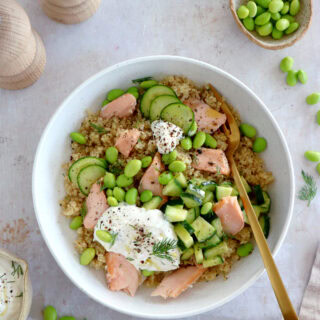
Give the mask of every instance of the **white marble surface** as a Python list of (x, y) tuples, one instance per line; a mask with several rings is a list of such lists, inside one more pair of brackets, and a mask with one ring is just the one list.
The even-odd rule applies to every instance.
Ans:
[[(19, 0), (29, 15), (33, 25), (44, 41), (47, 51), (47, 65), (43, 76), (33, 86), (21, 91), (0, 91), (0, 189), (1, 193), (0, 210), (0, 246), (7, 248), (29, 261), (34, 291), (34, 299), (30, 319), (41, 320), (41, 310), (45, 304), (54, 304), (61, 314), (72, 314), (79, 319), (97, 320), (108, 319), (127, 319), (131, 318), (105, 308), (91, 300), (68, 280), (52, 258), (39, 232), (33, 209), (31, 193), (31, 181), (32, 165), (37, 143), (46, 124), (63, 99), (80, 83), (103, 68), (130, 58), (148, 55), (163, 54), (182, 55), (202, 60), (226, 70), (249, 86), (267, 105), (277, 120), (287, 139), (294, 162), (297, 189), (303, 184), (300, 173), (302, 167), (316, 176), (315, 165), (304, 160), (303, 153), (306, 149), (320, 149), (319, 142), (320, 127), (315, 123), (315, 114), (320, 106), (307, 106), (304, 101), (306, 95), (314, 91), (320, 91), (320, 5), (319, 1), (314, 1), (314, 13), (312, 25), (305, 37), (291, 48), (279, 51), (268, 51), (253, 44), (239, 31), (229, 11), (227, 0), (160, 0), (137, 1), (123, 0), (105, 0), (96, 15), (90, 20), (80, 25), (68, 26), (56, 23), (45, 16), (36, 0)], [(304, 202), (296, 200), (293, 220), (287, 237), (276, 259), (280, 271), (295, 307), (299, 309), (319, 238), (320, 200), (319, 194), (308, 209)], [(213, 312), (201, 315), (192, 319), (282, 319), (266, 274), (245, 293)], [(279, 70), (279, 62), (286, 54), (295, 57), (295, 68), (302, 68), (308, 72), (309, 80), (307, 85), (297, 85), (294, 89), (285, 85), (284, 76)]]

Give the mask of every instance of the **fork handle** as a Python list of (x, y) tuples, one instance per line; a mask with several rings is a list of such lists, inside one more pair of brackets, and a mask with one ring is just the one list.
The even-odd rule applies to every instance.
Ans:
[(273, 258), (270, 251), (266, 240), (259, 223), (246, 191), (240, 178), (240, 175), (236, 166), (235, 162), (232, 157), (230, 160), (234, 180), (240, 194), (244, 207), (246, 213), (248, 217), (250, 224), (252, 230), (258, 247), (265, 267), (267, 271), (269, 278), (275, 294), (280, 308), (283, 316), (285, 320), (292, 320), (299, 319), (293, 307), (282, 280)]

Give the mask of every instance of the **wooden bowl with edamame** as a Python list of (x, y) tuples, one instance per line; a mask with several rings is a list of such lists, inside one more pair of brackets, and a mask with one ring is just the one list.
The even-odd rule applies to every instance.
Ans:
[[(283, 49), (292, 45), (301, 39), (310, 26), (312, 14), (312, 0), (255, 0), (251, 1), (247, 0), (228, 0), (232, 14), (239, 28), (248, 38), (256, 44), (266, 49), (273, 50)], [(265, 16), (261, 17), (262, 13)], [(257, 22), (256, 19), (260, 16)], [(266, 20), (261, 22), (260, 20)]]

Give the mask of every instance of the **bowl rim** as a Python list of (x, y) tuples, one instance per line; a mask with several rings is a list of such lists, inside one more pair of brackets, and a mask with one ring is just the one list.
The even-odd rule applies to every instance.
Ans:
[(68, 104), (70, 100), (89, 84), (96, 81), (106, 73), (112, 72), (118, 68), (142, 62), (159, 60), (164, 61), (166, 60), (184, 62), (197, 65), (218, 73), (230, 81), (234, 82), (240, 87), (254, 97), (260, 104), (275, 128), (280, 138), (281, 143), (283, 146), (288, 166), (290, 184), (289, 189), (290, 197), (290, 201), (286, 219), (281, 233), (272, 252), (273, 257), (275, 257), (284, 241), (289, 229), (293, 214), (293, 210), (295, 189), (294, 173), (292, 161), (288, 146), (281, 130), (270, 111), (255, 93), (242, 82), (230, 74), (223, 70), (208, 63), (194, 59), (180, 56), (164, 55), (153, 55), (126, 60), (108, 67), (93, 75), (83, 82), (68, 95), (51, 117), (42, 134), (36, 152), (34, 160), (32, 176), (32, 192), (33, 202), (36, 218), (43, 238), (51, 254), (60, 268), (71, 281), (77, 287), (88, 296), (102, 305), (118, 312), (132, 316), (153, 319), (173, 319), (194, 316), (214, 309), (232, 300), (253, 285), (262, 275), (266, 271), (263, 266), (252, 276), (250, 280), (236, 290), (230, 295), (220, 301), (201, 308), (172, 315), (159, 315), (141, 312), (131, 311), (114, 306), (107, 301), (102, 302), (93, 295), (89, 293), (75, 281), (70, 271), (62, 263), (56, 254), (54, 248), (46, 237), (46, 234), (41, 222), (38, 205), (38, 196), (35, 191), (37, 182), (36, 181), (38, 162), (48, 134), (56, 119)]

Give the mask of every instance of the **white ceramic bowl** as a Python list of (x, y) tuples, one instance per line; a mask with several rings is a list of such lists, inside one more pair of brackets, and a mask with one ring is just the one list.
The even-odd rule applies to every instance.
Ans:
[(254, 283), (262, 274), (264, 269), (258, 250), (254, 250), (253, 254), (234, 265), (227, 281), (220, 277), (216, 281), (196, 284), (177, 299), (164, 301), (160, 298), (150, 297), (150, 289), (141, 287), (134, 299), (121, 292), (111, 292), (107, 288), (103, 271), (96, 272), (89, 268), (80, 265), (78, 255), (73, 247), (75, 232), (69, 229), (67, 219), (60, 215), (59, 201), (64, 197), (64, 191), (61, 164), (68, 161), (71, 151), (69, 133), (78, 129), (87, 109), (97, 110), (107, 91), (113, 88), (125, 88), (131, 86), (131, 79), (147, 76), (152, 76), (158, 79), (170, 74), (183, 75), (200, 84), (212, 83), (240, 113), (243, 121), (254, 124), (260, 134), (268, 140), (268, 148), (263, 154), (268, 169), (274, 173), (275, 180), (270, 189), (272, 202), (271, 221), (271, 229), (268, 241), (272, 253), (276, 254), (285, 238), (291, 219), (294, 195), (294, 184), (292, 164), (287, 146), (283, 136), (273, 117), (261, 100), (241, 82), (225, 72), (211, 65), (187, 58), (172, 56), (153, 56), (126, 61), (108, 68), (90, 78), (73, 91), (57, 110), (44, 131), (37, 150), (33, 171), (33, 198), (36, 215), (43, 236), (52, 254), (61, 268), (73, 283), (95, 300), (108, 307), (130, 315), (149, 318), (174, 318), (190, 316), (211, 310), (222, 305), (238, 295)]

